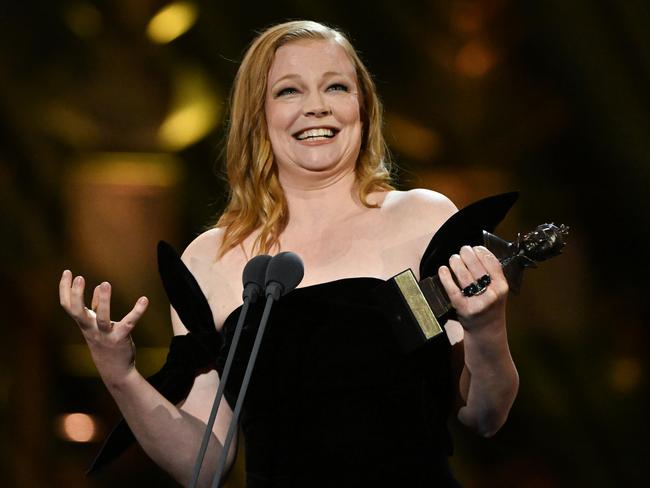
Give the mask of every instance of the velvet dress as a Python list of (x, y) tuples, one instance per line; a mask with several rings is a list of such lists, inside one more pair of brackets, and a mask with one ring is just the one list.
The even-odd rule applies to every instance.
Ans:
[[(450, 445), (446, 424), (451, 404), (450, 344), (444, 334), (413, 354), (404, 355), (399, 348), (378, 295), (373, 292), (384, 280), (372, 278), (348, 278), (297, 289), (284, 296), (273, 307), (243, 407), (240, 423), (245, 440), (247, 488), (380, 486), (415, 487), (458, 486), (450, 473), (447, 461)], [(263, 307), (261, 299), (249, 312), (225, 391), (229, 404), (234, 407)], [(223, 329), (223, 346), (217, 360), (217, 368), (221, 374), (240, 309), (227, 316)]]
[[(293, 290), (274, 304), (239, 422), (245, 437), (247, 488), (296, 487), (436, 487), (459, 486), (449, 471), (447, 459), (452, 450), (446, 423), (451, 412), (454, 387), (451, 368), (451, 347), (444, 332), (407, 354), (398, 344), (393, 326), (396, 319), (391, 296), (385, 293), (384, 280), (373, 278), (347, 278)], [(221, 333), (217, 332), (210, 307), (194, 277), (171, 246), (163, 241), (158, 244), (158, 266), (165, 292), (189, 334), (173, 337), (168, 356), (161, 370), (146, 379), (174, 405), (186, 398), (197, 375), (217, 368), (221, 374), (241, 307), (233, 311), (226, 319)], [(517, 191), (484, 198), (460, 210), (446, 221), (430, 240), (420, 263), (419, 277), (432, 277), (463, 244), (484, 245), (484, 231), (492, 232), (518, 198)], [(229, 405), (234, 405), (263, 306), (259, 303), (251, 306), (225, 392)], [(87, 472), (93, 474), (113, 461), (136, 440), (123, 418), (109, 435)], [(454, 317), (452, 310), (440, 323)]]

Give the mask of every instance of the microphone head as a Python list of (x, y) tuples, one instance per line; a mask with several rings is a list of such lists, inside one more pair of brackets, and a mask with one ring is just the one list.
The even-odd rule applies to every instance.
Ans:
[(278, 254), (273, 257), (268, 264), (266, 272), (266, 295), (272, 294), (276, 300), (281, 296), (293, 290), (301, 281), (304, 275), (304, 266), (302, 261), (298, 255), (292, 252), (286, 251)]
[(253, 302), (259, 296), (264, 288), (266, 277), (267, 267), (272, 258), (268, 255), (258, 255), (249, 260), (245, 266), (242, 274), (243, 290), (243, 300), (248, 296)]

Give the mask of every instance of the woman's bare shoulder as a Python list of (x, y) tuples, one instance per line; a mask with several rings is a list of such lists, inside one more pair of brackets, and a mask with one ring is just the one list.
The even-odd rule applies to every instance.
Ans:
[(219, 228), (212, 228), (200, 234), (191, 242), (184, 251), (181, 257), (182, 260), (207, 294), (213, 291), (214, 281), (213, 277), (218, 274), (226, 267), (229, 260), (229, 253), (223, 256), (219, 255), (224, 234), (223, 229)]
[(198, 235), (187, 247), (182, 255), (182, 260), (195, 278), (213, 311), (215, 323), (219, 329), (228, 313), (238, 306), (241, 301), (241, 272), (246, 260), (240, 247), (235, 247), (221, 256), (220, 251), (224, 236), (224, 230), (220, 228), (212, 228)]
[(441, 193), (432, 190), (422, 189), (414, 189), (406, 191), (391, 191), (385, 198), (383, 207), (395, 218), (408, 223), (427, 228), (438, 227), (458, 210), (450, 199)]
[(214, 262), (218, 261), (220, 248), (223, 238), (223, 229), (219, 228), (212, 228), (200, 234), (186, 247), (181, 257), (184, 263), (191, 269), (193, 264), (197, 262)]
[(239, 278), (242, 269), (247, 260), (243, 246), (236, 246), (221, 255), (221, 248), (225, 234), (224, 228), (215, 227), (200, 234), (189, 244), (183, 253), (182, 260), (201, 284), (211, 288), (215, 283), (215, 277), (218, 276), (223, 279)]

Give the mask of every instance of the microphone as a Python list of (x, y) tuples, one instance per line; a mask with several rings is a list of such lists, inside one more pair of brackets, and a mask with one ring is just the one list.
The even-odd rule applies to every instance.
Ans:
[(234, 410), (232, 419), (220, 458), (219, 464), (213, 479), (212, 488), (218, 488), (224, 471), (228, 451), (238, 424), (238, 420), (251, 376), (257, 357), (273, 303), (281, 297), (294, 289), (300, 282), (304, 275), (304, 266), (299, 256), (291, 252), (281, 252), (272, 258), (268, 263), (265, 276), (265, 285), (266, 303), (247, 366)]
[(243, 300), (245, 301), (247, 297), (250, 299), (250, 303), (255, 303), (258, 297), (262, 295), (262, 288), (265, 284), (267, 271), (269, 264), (272, 259), (270, 255), (259, 255), (252, 258), (244, 267), (242, 279), (244, 287), (243, 294)]
[[(190, 487), (196, 488), (199, 476), (211, 435), (217, 412), (222, 398), (225, 385), (229, 375), (234, 356), (241, 334), (250, 303), (255, 303), (262, 294), (263, 287), (266, 282), (267, 267), (272, 259), (270, 255), (258, 255), (249, 260), (245, 266), (242, 274), (243, 290), (242, 296), (243, 303), (231, 344), (209, 417), (196, 460)], [(221, 455), (225, 459), (227, 452), (227, 448)]]
[(280, 297), (293, 290), (301, 281), (304, 275), (304, 266), (299, 256), (292, 252), (286, 251), (278, 254), (271, 259), (266, 270), (265, 281), (266, 289), (265, 287), (266, 296), (271, 295), (276, 302)]

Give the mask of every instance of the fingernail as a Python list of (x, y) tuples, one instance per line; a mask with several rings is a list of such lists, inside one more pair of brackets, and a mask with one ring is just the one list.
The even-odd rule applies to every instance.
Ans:
[(82, 277), (81, 276), (77, 276), (74, 280), (74, 285), (81, 285), (82, 281)]
[(139, 299), (139, 303), (145, 305), (143, 304), (147, 304), (148, 300), (146, 297), (142, 297)]

